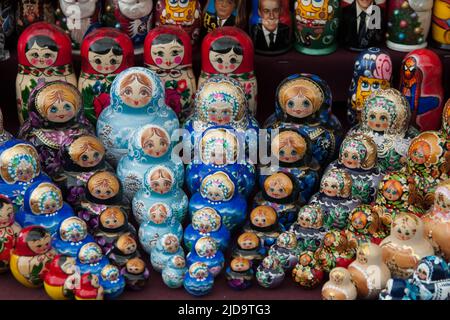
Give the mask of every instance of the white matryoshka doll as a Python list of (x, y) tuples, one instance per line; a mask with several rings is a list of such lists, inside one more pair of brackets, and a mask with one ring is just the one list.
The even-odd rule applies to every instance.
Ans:
[(352, 282), (351, 275), (347, 269), (340, 267), (332, 269), (329, 276), (330, 280), (323, 285), (322, 290), (322, 296), (323, 300), (355, 300), (357, 297), (357, 289), (354, 283)]

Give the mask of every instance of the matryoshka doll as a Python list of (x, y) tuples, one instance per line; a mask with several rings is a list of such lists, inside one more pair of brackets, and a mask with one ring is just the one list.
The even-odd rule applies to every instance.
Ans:
[(21, 34), (25, 28), (32, 24), (43, 21), (53, 24), (55, 21), (54, 12), (55, 14), (54, 4), (54, 0), (17, 0), (16, 15), (16, 26), (17, 34)]
[(188, 269), (186, 266), (186, 261), (184, 257), (185, 256), (177, 255), (171, 258), (168, 262), (166, 266), (162, 271), (162, 278), (164, 283), (170, 288), (176, 289), (182, 287), (184, 282), (184, 277)]
[(5, 130), (4, 127), (3, 113), (2, 112), (0, 108), (0, 145), (13, 138), (12, 134)]
[(158, 239), (155, 247), (151, 249), (150, 257), (150, 261), (154, 270), (161, 273), (166, 266), (170, 259), (174, 256), (184, 256), (184, 252), (180, 244), (180, 240), (174, 233), (168, 233), (163, 235)]
[(297, 263), (292, 271), (292, 276), (294, 281), (299, 284), (303, 288), (314, 288), (322, 282), (324, 277), (324, 273), (321, 267), (317, 262), (314, 256), (314, 251), (304, 251), (299, 254), (299, 259)]
[(86, 116), (91, 123), (95, 124), (100, 114), (110, 103), (110, 91), (112, 83), (116, 76), (121, 72), (129, 68), (134, 66), (134, 58), (133, 43), (127, 35), (119, 30), (105, 27), (96, 29), (89, 33), (84, 39), (81, 46), (81, 71), (78, 83), (78, 87), (83, 97), (84, 111)]
[[(380, 89), (386, 89), (391, 87), (392, 73), (393, 69), (391, 57), (386, 51), (376, 47), (370, 47), (359, 54), (355, 60), (352, 79), (349, 89), (347, 104), (347, 118), (351, 125), (354, 125), (361, 121), (361, 113), (364, 108), (365, 100), (374, 92)], [(359, 0), (355, 0), (354, 3), (355, 3)]]
[(355, 300), (357, 297), (357, 289), (355, 285), (352, 281), (350, 272), (346, 268), (339, 267), (332, 269), (329, 276), (330, 280), (323, 285), (322, 290), (322, 296), (323, 300)]
[(411, 124), (416, 127), (421, 131), (430, 130), (438, 130), (440, 126), (441, 117), (444, 101), (444, 90), (442, 84), (442, 63), (439, 56), (431, 50), (427, 49), (418, 49), (407, 54), (403, 59), (400, 71), (400, 87), (399, 89), (408, 101), (411, 109)]
[(218, 28), (227, 26), (232, 27), (237, 27), (244, 29), (246, 25), (246, 1), (240, 0), (208, 0), (204, 7), (202, 22), (203, 34), (208, 33)]
[(281, 265), (279, 260), (275, 257), (271, 256), (266, 256), (261, 263), (257, 268), (256, 274), (256, 278), (259, 285), (265, 288), (270, 288), (270, 289), (278, 287), (283, 281), (285, 276), (285, 272)]
[(89, 242), (93, 242), (94, 238), (88, 233), (88, 229), (86, 223), (81, 219), (77, 217), (69, 217), (64, 220), (60, 223), (59, 228), (57, 234), (53, 237), (52, 244), (53, 247), (57, 253), (66, 256), (77, 257), (78, 250), (85, 244)]
[(293, 268), (298, 262), (299, 252), (300, 254), (296, 236), (293, 232), (288, 231), (280, 234), (275, 244), (270, 247), (268, 254), (271, 256), (278, 258), (279, 261), (284, 270), (289, 270)]
[(79, 250), (77, 255), (77, 259), (76, 266), (81, 274), (90, 273), (99, 276), (103, 267), (109, 264), (108, 259), (103, 255), (101, 247), (95, 242), (90, 242), (83, 245)]
[(201, 59), (202, 63), (201, 72), (198, 82), (199, 87), (210, 77), (217, 74), (227, 76), (239, 81), (244, 90), (250, 112), (254, 116), (257, 111), (257, 81), (254, 72), (254, 66), (253, 62), (254, 54), (252, 39), (242, 30), (235, 27), (223, 27), (210, 32), (204, 39), (202, 43), (202, 54)]
[(117, 299), (123, 292), (126, 286), (124, 277), (121, 275), (118, 267), (110, 264), (105, 266), (102, 270), (99, 278), (100, 284), (104, 290), (104, 299), (110, 300)]
[(245, 232), (240, 234), (236, 241), (236, 245), (232, 252), (231, 258), (241, 257), (245, 258), (251, 262), (252, 266), (257, 266), (262, 259), (266, 256), (267, 252), (261, 241), (255, 233), (251, 232)]
[(154, 0), (104, 0), (104, 9), (101, 17), (102, 25), (116, 28), (127, 34), (131, 39), (133, 41), (136, 54), (141, 54), (143, 51), (143, 43), (148, 32), (153, 26), (153, 14)]
[(3, 244), (0, 248), (0, 274), (8, 270), (9, 270), (9, 265), (11, 253), (16, 243), (16, 240), (21, 228), (15, 221), (14, 217), (15, 215), (15, 210), (12, 201), (7, 197), (3, 195), (0, 195), (0, 242)]
[(201, 262), (194, 262), (189, 268), (185, 275), (183, 285), (186, 291), (192, 295), (197, 296), (202, 296), (206, 295), (211, 292), (214, 284), (214, 277), (208, 272), (208, 267), (205, 263)]
[(223, 253), (219, 249), (216, 240), (209, 236), (205, 236), (197, 240), (194, 245), (193, 250), (188, 253), (186, 257), (186, 261), (188, 266), (189, 266), (195, 262), (203, 262), (208, 266), (208, 270), (214, 278), (223, 270), (225, 260)]
[[(441, 129), (440, 131), (442, 136), (447, 140), (447, 145), (450, 141), (450, 98), (446, 101), (442, 114), (442, 120)], [(449, 148), (450, 147), (446, 148), (449, 149)]]
[(301, 0), (296, 0), (294, 4), (295, 26), (295, 37), (294, 48), (300, 53), (312, 55), (325, 55), (334, 52), (337, 48), (339, 19), (341, 10), (339, 0), (325, 0), (321, 1)]
[(363, 205), (358, 206), (351, 211), (348, 217), (348, 225), (346, 230), (345, 230), (349, 244), (352, 248), (358, 248), (363, 243), (371, 242), (377, 244), (379, 244), (387, 235), (382, 228), (382, 225), (377, 211), (373, 209), (371, 205)]
[(196, 81), (192, 66), (192, 47), (189, 36), (184, 30), (175, 26), (160, 26), (150, 31), (147, 36), (144, 45), (144, 62), (147, 68), (157, 73), (164, 83), (166, 104), (173, 109), (181, 121), (187, 118), (191, 114), (196, 88)]
[(118, 237), (112, 246), (107, 253), (107, 256), (111, 263), (121, 268), (125, 266), (128, 260), (138, 257), (140, 257), (140, 253), (137, 249), (137, 242), (136, 238), (134, 234), (130, 232), (122, 234)]
[(32, 91), (40, 81), (48, 82), (58, 80), (64, 81), (76, 86), (77, 81), (72, 64), (72, 50), (69, 36), (60, 28), (52, 24), (45, 22), (39, 22), (31, 25), (22, 33), (18, 41), (17, 49), (18, 57), (18, 74), (16, 80), (16, 96), (19, 119), (22, 124), (28, 117), (28, 100)]
[(324, 224), (324, 217), (322, 209), (319, 205), (315, 204), (309, 204), (304, 206), (298, 211), (297, 220), (294, 224), (292, 224), (289, 230), (291, 232), (296, 236), (297, 241), (297, 245), (300, 251), (315, 251), (319, 247), (326, 232)]
[(430, 29), (433, 3), (433, 0), (393, 0), (388, 2), (388, 11), (386, 42), (387, 47), (393, 50), (405, 52), (426, 47), (427, 45), (427, 37)]
[(30, 186), (25, 193), (23, 205), (17, 213), (16, 217), (16, 221), (23, 227), (34, 225), (38, 225), (46, 228), (47, 231), (53, 236), (58, 232), (58, 228), (61, 222), (67, 218), (74, 216), (74, 211), (67, 203), (63, 202), (63, 197), (60, 189), (55, 184), (47, 182), (37, 182)]
[(284, 226), (279, 222), (276, 210), (273, 207), (265, 205), (261, 205), (256, 207), (251, 211), (248, 223), (244, 227), (244, 232), (252, 232), (256, 234), (267, 251), (272, 245), (273, 245), (280, 234), (285, 231)]
[(163, 25), (171, 25), (180, 27), (187, 32), (191, 40), (191, 44), (195, 47), (200, 38), (201, 18), (201, 4), (199, 0), (182, 0), (178, 1), (162, 0), (157, 0), (155, 11), (155, 24), (157, 27)]
[(450, 16), (450, 6), (448, 0), (435, 0), (433, 7), (433, 12), (431, 26), (431, 31), (433, 42), (432, 41), (433, 46), (445, 50), (450, 50), (450, 27), (448, 23)]
[(50, 298), (54, 300), (68, 300), (73, 298), (73, 291), (77, 278), (75, 266), (76, 262), (75, 257), (58, 254), (52, 260), (49, 265), (48, 271), (45, 276), (44, 281), (44, 287), (45, 291)]
[(286, 52), (291, 48), (292, 42), (292, 24), (290, 10), (290, 1), (286, 0), (252, 0), (252, 11), (250, 17), (249, 25), (250, 35), (253, 41), (256, 54), (271, 55), (278, 55)]
[(247, 203), (244, 197), (239, 194), (236, 189), (237, 182), (233, 176), (227, 175), (225, 172), (219, 171), (209, 175), (204, 178), (200, 187), (200, 191), (194, 194), (191, 198), (189, 204), (189, 212), (191, 216), (195, 212), (206, 206), (211, 206), (218, 212), (222, 219), (223, 224), (231, 231), (242, 225), (246, 217), (246, 213)]
[(226, 274), (227, 284), (232, 288), (238, 290), (244, 290), (250, 287), (254, 278), (254, 273), (251, 262), (247, 259), (242, 257), (238, 257), (231, 260), (230, 265), (226, 270)]
[(333, 229), (329, 231), (325, 234), (320, 247), (315, 251), (314, 255), (319, 265), (326, 272), (330, 272), (332, 268), (338, 267), (342, 267), (347, 268), (350, 263), (354, 261), (355, 255), (355, 249), (351, 247), (347, 238), (345, 231)]
[(164, 102), (164, 89), (162, 83), (157, 74), (147, 69), (138, 67), (132, 67), (120, 73), (113, 81), (110, 92), (111, 98), (110, 106), (102, 111), (97, 121), (97, 135), (100, 139), (107, 150), (107, 160), (116, 167), (121, 157), (126, 155), (129, 147), (128, 142), (130, 136), (135, 130), (144, 125), (150, 123), (161, 125), (167, 124), (166, 130), (179, 127), (177, 116)]
[(126, 264), (121, 270), (121, 274), (125, 278), (126, 288), (135, 291), (143, 289), (147, 283), (149, 278), (149, 271), (144, 262), (141, 258), (137, 257), (128, 260)]
[(87, 272), (83, 274), (82, 273), (79, 286), (75, 287), (74, 294), (76, 300), (104, 300), (104, 290), (100, 283), (99, 276), (90, 272)]
[(14, 250), (11, 252), (10, 269), (15, 279), (23, 285), (29, 288), (37, 288), (42, 286), (45, 275), (48, 271), (49, 264), (56, 254), (51, 245), (51, 236), (44, 227), (36, 226), (29, 226), (22, 229), (19, 234), (17, 240)]
[(382, 251), (383, 260), (391, 271), (392, 276), (405, 279), (412, 275), (421, 258), (434, 254), (434, 250), (428, 239), (425, 238), (423, 223), (420, 218), (410, 213), (404, 213), (397, 214), (392, 223), (391, 230), (391, 234), (380, 243)]

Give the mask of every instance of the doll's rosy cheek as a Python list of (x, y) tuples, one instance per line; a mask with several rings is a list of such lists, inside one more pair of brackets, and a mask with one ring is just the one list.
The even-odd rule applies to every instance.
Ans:
[(51, 66), (53, 64), (53, 60), (51, 59), (47, 59), (45, 62), (47, 66)]
[(32, 64), (34, 65), (38, 63), (38, 59), (34, 58), (32, 58), (31, 61)]
[(235, 64), (230, 64), (230, 69), (234, 69), (235, 68)]
[(163, 62), (162, 58), (156, 58), (155, 63), (158, 65), (162, 64)]
[(218, 64), (218, 68), (221, 70), (225, 69), (224, 68), (223, 64)]
[(101, 71), (102, 69), (103, 71), (103, 66), (99, 65), (97, 66), (97, 70)]
[(181, 63), (181, 57), (179, 56), (177, 56), (174, 58), (174, 62), (178, 64)]

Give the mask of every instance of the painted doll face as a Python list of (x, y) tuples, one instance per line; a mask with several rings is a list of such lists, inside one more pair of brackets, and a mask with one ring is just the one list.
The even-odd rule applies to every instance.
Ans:
[(139, 73), (131, 74), (123, 79), (120, 85), (120, 95), (124, 103), (130, 107), (135, 108), (141, 108), (147, 105), (151, 101), (153, 91), (151, 81), (146, 75)]
[(237, 272), (244, 272), (250, 269), (250, 261), (244, 258), (236, 258), (232, 260), (230, 264), (231, 269)]
[(167, 210), (165, 206), (160, 204), (156, 204), (150, 208), (150, 220), (155, 223), (157, 224), (161, 224), (165, 222), (167, 220), (168, 214)]
[(221, 19), (227, 19), (232, 13), (235, 9), (235, 1), (233, 0), (215, 0), (215, 7), (217, 16)]
[(277, 173), (267, 178), (264, 184), (264, 188), (268, 196), (269, 196), (275, 199), (282, 199), (287, 197), (291, 195), (293, 188), (293, 184), (290, 178), (286, 175), (282, 173)]
[(431, 148), (430, 148), (429, 144), (423, 141), (419, 141), (411, 148), (410, 153), (410, 159), (417, 164), (424, 164), (430, 156), (431, 152)]
[(78, 217), (72, 217), (63, 221), (60, 228), (59, 232), (60, 236), (63, 241), (72, 242), (78, 242), (86, 238), (88, 232), (86, 223)]
[(339, 183), (336, 178), (328, 176), (323, 180), (323, 182), (321, 184), (321, 191), (330, 197), (336, 197), (339, 193), (339, 188), (340, 190)]
[(372, 110), (369, 112), (368, 119), (368, 126), (373, 130), (379, 132), (383, 132), (389, 129), (390, 122), (389, 119), (390, 117), (387, 111), (376, 110)]
[(125, 216), (123, 212), (120, 209), (116, 208), (107, 208), (100, 216), (100, 221), (101, 225), (109, 229), (116, 229), (122, 227), (125, 223)]
[(72, 119), (75, 115), (76, 111), (76, 107), (71, 102), (62, 100), (57, 100), (47, 110), (46, 116), (49, 121), (57, 123), (64, 123)]
[(232, 49), (225, 53), (221, 53), (210, 50), (209, 55), (209, 59), (214, 69), (219, 73), (227, 74), (228, 73), (232, 73), (238, 69), (241, 64), (243, 60), (243, 55), (237, 53)]
[(173, 183), (173, 178), (171, 172), (163, 168), (161, 168), (156, 170), (151, 174), (150, 179), (150, 186), (153, 191), (160, 194), (165, 194), (171, 190)]
[(10, 224), (13, 218), (14, 214), (13, 204), (4, 202), (2, 205), (2, 207), (0, 209), (0, 227)]
[(244, 233), (240, 236), (239, 237), (237, 241), (240, 248), (244, 249), (245, 250), (252, 250), (258, 247), (259, 243), (259, 240), (257, 236), (253, 233), (247, 232), (249, 233)]
[(69, 148), (69, 154), (72, 160), (78, 165), (85, 168), (91, 168), (97, 166), (101, 162), (103, 158), (105, 153), (105, 149), (99, 140), (94, 137), (88, 136), (82, 136), (74, 141)]
[(153, 0), (119, 0), (118, 5), (120, 12), (127, 18), (131, 20), (136, 20), (146, 16), (150, 14), (153, 8)]
[(145, 263), (139, 258), (133, 258), (129, 260), (128, 260), (126, 264), (126, 268), (128, 273), (133, 274), (140, 274), (144, 272), (145, 268)]
[(274, 211), (271, 207), (263, 206), (259, 206), (252, 211), (250, 215), (250, 219), (251, 223), (255, 226), (264, 228), (272, 225), (276, 222), (277, 216), (275, 210)]
[(47, 214), (54, 213), (57, 209), (59, 205), (59, 200), (57, 199), (52, 198), (48, 198), (43, 202), (42, 206), (43, 208), (42, 213)]
[(396, 180), (388, 180), (383, 187), (383, 196), (388, 200), (392, 201), (396, 201), (401, 198), (402, 194), (403, 194), (403, 190), (402, 186), (400, 182)]
[(83, 151), (83, 153), (79, 159), (80, 165), (84, 167), (93, 167), (99, 164), (102, 158), (103, 154), (93, 148), (89, 147), (88, 147), (84, 153)]
[(208, 111), (208, 115), (209, 121), (216, 123), (214, 124), (222, 125), (229, 124), (232, 120), (233, 110), (231, 105), (225, 102), (216, 102), (211, 104)]
[(360, 168), (361, 164), (359, 155), (355, 149), (349, 148), (347, 148), (343, 150), (342, 154), (341, 161), (347, 168), (352, 169)]
[(415, 235), (417, 231), (417, 224), (415, 220), (411, 217), (409, 216), (402, 216), (395, 220), (394, 220), (392, 229), (393, 229), (391, 233), (396, 237), (401, 240), (406, 241), (412, 239)]
[(444, 182), (444, 184), (437, 187), (435, 193), (435, 201), (434, 206), (440, 209), (441, 210), (447, 211), (450, 207), (450, 188), (448, 184)]
[(54, 65), (56, 61), (58, 56), (58, 52), (56, 48), (51, 47), (43, 45), (44, 46), (40, 47), (37, 41), (27, 50), (25, 54), (28, 61), (32, 66), (41, 69), (50, 67)]
[(127, 234), (119, 237), (119, 238), (116, 245), (119, 250), (124, 254), (127, 255), (131, 254), (135, 252), (137, 248), (137, 244), (133, 237)]
[(141, 140), (141, 145), (145, 153), (153, 157), (160, 157), (166, 154), (169, 148), (170, 144), (170, 140), (166, 132), (156, 127), (152, 127), (147, 129), (142, 133)]
[(117, 194), (117, 192), (113, 187), (111, 181), (109, 181), (105, 179), (94, 185), (90, 191), (91, 194), (98, 199), (105, 200), (109, 199), (113, 197)]
[(259, 7), (258, 12), (261, 18), (262, 23), (265, 29), (271, 32), (275, 31), (278, 26), (280, 13), (281, 10), (280, 5), (280, 0), (259, 0)]
[(424, 263), (420, 263), (415, 272), (419, 279), (423, 281), (425, 281), (429, 279), (430, 275), (430, 270), (428, 265)]
[(172, 69), (178, 66), (182, 63), (184, 57), (185, 51), (183, 44), (176, 40), (174, 40), (167, 44), (153, 44), (151, 48), (151, 56), (153, 60), (158, 67), (162, 69), (166, 69), (167, 70)]
[(110, 51), (104, 54), (96, 53), (89, 50), (88, 57), (90, 64), (95, 71), (101, 74), (109, 74), (113, 73), (121, 66), (123, 59), (123, 55), (115, 55), (112, 48)]
[(335, 237), (333, 233), (327, 233), (324, 237), (324, 245), (327, 247), (331, 247), (333, 246), (336, 239), (335, 238)]
[(303, 266), (307, 266), (312, 262), (312, 258), (309, 254), (305, 253), (305, 254), (300, 255), (299, 259), (299, 263)]
[(16, 171), (16, 177), (17, 181), (23, 182), (27, 182), (31, 180), (34, 176), (35, 172), (34, 171), (33, 164), (30, 162), (23, 159), (18, 165)]
[[(84, 19), (90, 17), (94, 14), (96, 8), (97, 2), (96, 0), (59, 0), (61, 10), (63, 14), (67, 17), (73, 17), (79, 19)], [(78, 13), (75, 17), (75, 12)]]
[(207, 187), (206, 197), (210, 200), (213, 201), (221, 201), (225, 199), (225, 195), (222, 189), (216, 184), (212, 184)]
[(297, 95), (288, 99), (286, 103), (286, 112), (290, 115), (297, 118), (304, 118), (310, 116), (314, 111), (313, 102), (307, 97), (303, 95)]
[(195, 250), (199, 256), (204, 257), (213, 257), (217, 252), (217, 246), (216, 242), (213, 238), (209, 237), (203, 237), (198, 240), (195, 244)]
[(47, 233), (42, 237), (40, 239), (27, 241), (28, 246), (32, 251), (38, 255), (43, 254), (50, 250), (51, 248), (51, 236)]
[(367, 219), (366, 215), (362, 212), (358, 211), (353, 214), (351, 218), (351, 223), (353, 227), (357, 230), (362, 230), (367, 224)]
[(178, 255), (174, 257), (172, 261), (173, 261), (173, 265), (177, 268), (184, 268), (186, 264), (186, 263), (185, 259), (181, 256)]
[(306, 152), (307, 147), (305, 139), (295, 132), (289, 131), (285, 131), (276, 136), (275, 136), (272, 142), (272, 152), (278, 155), (278, 159), (283, 162), (292, 163), (302, 160)]
[(176, 253), (179, 248), (179, 243), (178, 239), (175, 235), (169, 234), (162, 239), (162, 245), (165, 251), (169, 253)]

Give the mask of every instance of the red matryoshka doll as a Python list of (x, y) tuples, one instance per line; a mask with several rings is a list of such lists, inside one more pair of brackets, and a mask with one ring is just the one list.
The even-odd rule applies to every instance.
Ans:
[(74, 290), (75, 300), (104, 300), (104, 289), (100, 284), (98, 276), (89, 272), (81, 275), (80, 285)]
[(199, 0), (158, 0), (156, 4), (155, 23), (156, 26), (165, 25), (173, 25), (181, 27), (190, 35), (192, 46), (195, 46), (200, 36), (201, 16), (201, 5)]
[(449, 24), (450, 16), (450, 0), (435, 0), (433, 7), (433, 14), (432, 19), (431, 30), (433, 42), (433, 46), (442, 49), (446, 50), (450, 50), (450, 22)]
[(76, 86), (77, 81), (72, 64), (72, 52), (70, 39), (64, 31), (58, 27), (49, 23), (43, 22), (38, 22), (28, 27), (19, 37), (17, 49), (18, 61), (18, 74), (16, 80), (16, 96), (19, 119), (22, 124), (28, 117), (28, 99), (33, 88), (34, 89), (39, 81), (43, 81), (47, 82), (59, 80), (67, 82)]
[(400, 73), (400, 91), (407, 99), (411, 108), (411, 123), (421, 131), (432, 130), (439, 130), (444, 98), (442, 82), (442, 64), (438, 55), (432, 51), (427, 49), (419, 49), (413, 51), (406, 55), (402, 62)]
[(81, 57), (82, 61), (80, 79), (79, 77), (78, 87), (83, 97), (84, 111), (87, 118), (94, 124), (95, 124), (99, 115), (110, 103), (110, 89), (112, 82), (118, 74), (126, 69), (134, 66), (134, 55), (133, 44), (128, 35), (121, 31), (113, 28), (100, 28), (93, 31), (87, 35), (83, 41), (81, 48)]
[(147, 68), (157, 73), (160, 78), (164, 83), (166, 104), (172, 108), (177, 114), (180, 119), (186, 119), (190, 114), (196, 90), (196, 81), (192, 67), (192, 47), (189, 36), (183, 29), (173, 26), (160, 26), (150, 31), (147, 36), (144, 45), (144, 62)]
[(199, 87), (207, 79), (214, 75), (218, 74), (228, 76), (239, 81), (244, 89), (249, 105), (249, 109), (254, 116), (257, 110), (257, 81), (254, 72), (254, 52), (252, 40), (244, 31), (235, 27), (223, 27), (210, 32), (204, 39), (202, 43), (201, 56), (202, 65), (201, 72), (198, 83)]
[(76, 262), (75, 258), (69, 256), (63, 255), (56, 255), (49, 265), (49, 269), (45, 276), (44, 281), (44, 288), (48, 296), (54, 300), (67, 300), (73, 298), (73, 288), (77, 281), (79, 276), (76, 271)]
[(15, 213), (12, 201), (7, 197), (3, 195), (0, 195), (0, 273), (6, 272), (9, 268), (9, 265), (11, 253), (15, 245), (17, 237), (21, 228), (14, 220)]
[(246, 16), (245, 12), (246, 0), (208, 0), (204, 8), (202, 22), (203, 33), (205, 34), (210, 32), (220, 27), (229, 26), (235, 26), (241, 28), (245, 28), (246, 22)]
[(53, 0), (17, 0), (16, 23), (16, 27), (18, 35), (27, 27), (32, 24), (36, 22), (45, 21), (50, 23), (54, 23), (55, 19), (54, 14), (55, 13)]

